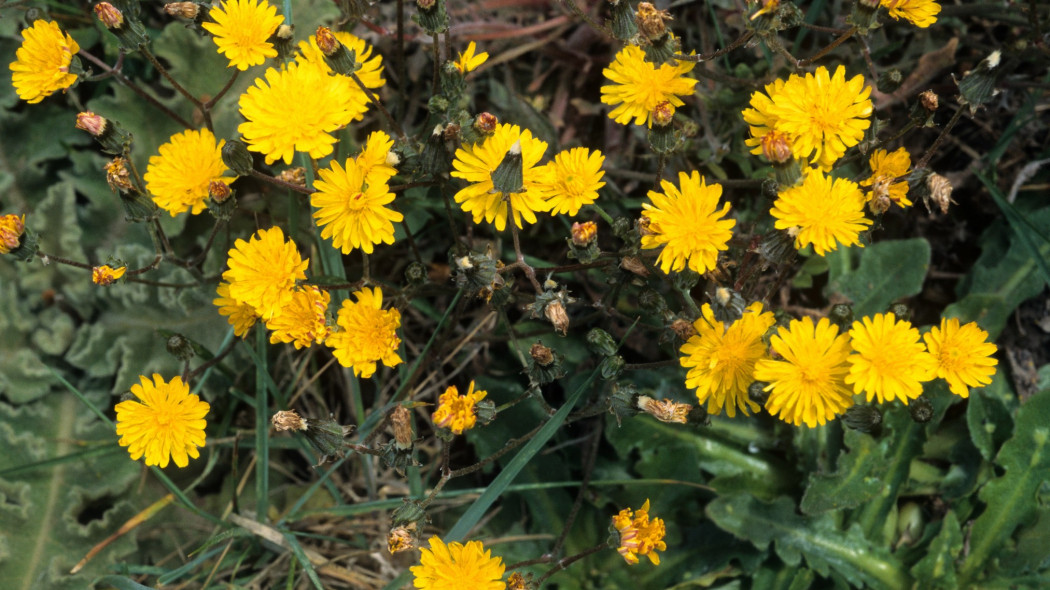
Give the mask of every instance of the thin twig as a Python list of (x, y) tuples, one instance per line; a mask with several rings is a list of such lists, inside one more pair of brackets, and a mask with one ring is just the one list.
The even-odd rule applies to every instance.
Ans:
[[(130, 79), (125, 76), (116, 68), (112, 68), (104, 62), (86, 51), (82, 50), (76, 55), (84, 58), (104, 70), (107, 74), (111, 75), (139, 96), (144, 99), (157, 109), (170, 118), (187, 128), (193, 128), (192, 124), (170, 109), (161, 103)], [(123, 53), (118, 61), (118, 66), (122, 65), (123, 59)]]

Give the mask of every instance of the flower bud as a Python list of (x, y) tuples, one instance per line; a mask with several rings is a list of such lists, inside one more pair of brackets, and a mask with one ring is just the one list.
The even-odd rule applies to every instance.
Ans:
[(7, 254), (15, 250), (20, 246), (21, 238), (25, 232), (24, 219), (25, 215), (19, 216), (12, 214), (0, 216), (0, 254)]
[(99, 20), (109, 29), (114, 29), (122, 27), (124, 23), (124, 18), (122, 12), (108, 2), (101, 2), (95, 5), (94, 10)]
[(195, 355), (194, 347), (191, 341), (181, 334), (173, 334), (166, 340), (166, 348), (169, 354), (182, 362), (186, 362), (192, 359)]
[(327, 27), (319, 26), (315, 33), (315, 38), (322, 53), (324, 61), (334, 73), (348, 76), (361, 68), (356, 59), (356, 52), (351, 50), (341, 43)]
[(593, 243), (597, 236), (597, 227), (596, 223), (592, 221), (581, 223), (575, 221), (572, 227), (571, 232), (573, 244), (579, 247), (586, 247)]
[(618, 347), (616, 341), (606, 331), (599, 328), (592, 328), (586, 335), (585, 339), (589, 348), (596, 353), (606, 357), (616, 354)]
[(104, 165), (107, 183), (114, 192), (129, 191), (133, 189), (133, 186), (127, 166), (128, 162), (124, 157), (117, 157)]
[(432, 36), (448, 31), (449, 20), (445, 4), (445, 0), (416, 0), (416, 4), (419, 9), (413, 18), (424, 30), (428, 34)]
[(282, 23), (266, 41), (272, 43), (278, 55), (275, 61), (282, 62), (294, 59), (296, 51), (294, 32), (294, 26)]
[(209, 198), (216, 203), (222, 203), (231, 197), (232, 192), (227, 183), (216, 179), (214, 179), (209, 182)]
[(934, 408), (932, 404), (925, 395), (921, 395), (913, 400), (908, 406), (910, 414), (913, 420), (918, 423), (928, 423), (932, 418), (934, 414)]
[(849, 428), (867, 434), (877, 435), (881, 430), (881, 425), (883, 418), (881, 413), (875, 405), (867, 405), (861, 404), (848, 407), (843, 416), (843, 422)]
[(91, 112), (82, 112), (77, 115), (76, 127), (86, 131), (93, 136), (102, 148), (103, 152), (115, 155), (123, 155), (132, 142), (132, 136), (117, 123), (106, 119)]
[(673, 121), (676, 110), (673, 104), (667, 101), (662, 101), (655, 106), (652, 113), (652, 120), (654, 125), (662, 127), (669, 125)]
[(435, 0), (416, 0), (417, 7), (423, 10), (430, 10), (435, 5)]
[(342, 45), (329, 28), (324, 26), (319, 26), (316, 31), (315, 37), (318, 47), (325, 56), (332, 56), (339, 48)]
[(903, 77), (901, 72), (898, 68), (894, 68), (882, 73), (879, 77), (876, 85), (879, 92), (886, 93), (891, 93), (897, 90), (901, 85), (903, 81)]
[(906, 305), (902, 303), (895, 303), (890, 306), (889, 312), (894, 314), (896, 319), (902, 321), (911, 321), (912, 310)]
[(77, 115), (75, 127), (85, 131), (97, 138), (101, 136), (106, 130), (108, 122), (106, 119), (90, 111), (82, 112)]
[(1002, 70), (999, 66), (1001, 55), (1000, 50), (995, 50), (988, 57), (981, 61), (975, 69), (967, 73), (958, 84), (961, 96), (960, 102), (969, 106), (972, 115), (983, 104), (989, 101), (999, 92), (995, 87)]
[(750, 384), (748, 388), (748, 398), (752, 401), (760, 405), (764, 405), (768, 398), (768, 392), (764, 389), (769, 385), (767, 382), (755, 381)]
[(848, 331), (852, 324), (854, 319), (854, 315), (851, 305), (840, 303), (832, 306), (828, 314), (829, 319), (843, 332)]
[(612, 5), (611, 11), (610, 28), (614, 37), (619, 40), (626, 42), (637, 34), (638, 28), (629, 0), (609, 0)]
[(221, 148), (221, 158), (224, 164), (238, 176), (250, 176), (253, 169), (253, 159), (244, 142), (240, 140), (227, 140)]
[(426, 283), (429, 279), (427, 268), (421, 263), (414, 261), (406, 267), (404, 274), (405, 278), (409, 285), (418, 287)]
[[(92, 280), (94, 284), (101, 286), (107, 286), (124, 276), (126, 270), (126, 266), (121, 266), (117, 268), (113, 268), (107, 265), (93, 267), (92, 272)], [(171, 338), (169, 338), (169, 352), (171, 352)]]
[(599, 372), (603, 379), (608, 380), (615, 380), (621, 375), (626, 363), (624, 358), (619, 355), (606, 357), (599, 365)]
[(786, 134), (773, 130), (763, 136), (761, 140), (761, 144), (762, 152), (766, 159), (775, 164), (784, 164), (794, 159), (789, 138)]
[(129, 52), (135, 51), (148, 44), (149, 38), (142, 24), (135, 17), (135, 11), (132, 12), (132, 18), (126, 19), (124, 14), (118, 9), (108, 2), (99, 2), (94, 8), (97, 17), (120, 41), (121, 48)]

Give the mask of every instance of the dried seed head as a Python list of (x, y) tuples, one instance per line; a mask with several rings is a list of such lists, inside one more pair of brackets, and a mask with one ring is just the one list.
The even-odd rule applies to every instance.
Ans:
[(633, 256), (624, 256), (620, 262), (620, 267), (632, 273), (642, 277), (646, 277), (650, 274), (649, 270), (645, 267), (640, 258)]
[(544, 313), (546, 317), (552, 324), (557, 332), (566, 336), (570, 321), (564, 305), (561, 301), (556, 300), (552, 302), (545, 307)]
[(930, 89), (920, 93), (920, 101), (923, 108), (930, 113), (934, 112), (938, 109), (939, 103), (939, 96)]
[(413, 435), (411, 411), (407, 408), (401, 405), (397, 405), (394, 409), (391, 416), (395, 440), (395, 445), (400, 449), (406, 449), (411, 447), (413, 443)]
[(553, 352), (550, 348), (545, 346), (539, 342), (535, 342), (530, 349), (530, 357), (539, 365), (545, 367), (550, 365), (554, 360)]
[(944, 176), (937, 174), (931, 174), (927, 179), (927, 185), (930, 194), (926, 203), (928, 210), (931, 202), (939, 208), (944, 215), (948, 212), (949, 204), (955, 204), (951, 197), (953, 188), (949, 180)]
[(306, 421), (301, 418), (293, 409), (288, 411), (279, 411), (272, 416), (272, 423), (276, 431), (301, 430), (307, 430)]
[(127, 160), (122, 157), (117, 157), (103, 166), (106, 173), (106, 180), (111, 189), (117, 192), (131, 190), (133, 187), (127, 167)]
[(461, 126), (456, 123), (450, 123), (444, 128), (443, 133), (443, 138), (448, 141), (452, 141), (458, 137), (460, 132)]
[(660, 37), (665, 33), (666, 29), (664, 21), (673, 20), (668, 12), (656, 9), (653, 4), (646, 2), (640, 2), (636, 10), (635, 21), (641, 33), (652, 40)]
[(680, 318), (673, 320), (671, 325), (671, 329), (683, 342), (696, 335), (696, 331), (692, 323), (687, 320)]
[(685, 424), (687, 421), (687, 417), (692, 408), (689, 404), (678, 403), (666, 398), (662, 401), (658, 401), (653, 398), (643, 395), (638, 397), (637, 402), (637, 407), (642, 411), (651, 415), (661, 422), (670, 423), (678, 423)]
[(199, 5), (194, 2), (172, 2), (164, 5), (164, 11), (168, 14), (172, 16), (193, 20), (199, 15), (200, 9)]
[(391, 530), (388, 535), (388, 551), (393, 554), (411, 549), (415, 546), (415, 536), (409, 528), (415, 529), (414, 521), (407, 526), (398, 526)]
[(640, 237), (650, 236), (657, 235), (650, 229), (650, 225), (651, 221), (650, 218), (646, 216), (643, 216), (638, 219), (637, 223), (637, 227)]
[(305, 170), (302, 166), (293, 168), (287, 169), (279, 173), (277, 177), (278, 179), (287, 183), (305, 187), (306, 183), (305, 178)]

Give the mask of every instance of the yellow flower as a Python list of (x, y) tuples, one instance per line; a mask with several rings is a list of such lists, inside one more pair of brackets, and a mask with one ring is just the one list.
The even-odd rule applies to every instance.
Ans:
[(860, 186), (872, 186), (872, 191), (868, 197), (869, 201), (880, 196), (884, 196), (901, 207), (910, 207), (913, 203), (906, 197), (910, 186), (907, 181), (894, 182), (896, 178), (903, 176), (908, 173), (911, 163), (910, 156), (906, 149), (902, 147), (891, 153), (881, 149), (875, 150), (868, 161), (872, 171), (871, 176), (861, 181)]
[(465, 430), (473, 428), (476, 423), (476, 404), (487, 396), (487, 392), (482, 390), (474, 391), (475, 384), (473, 379), (470, 383), (468, 392), (464, 395), (459, 395), (457, 387), (453, 385), (448, 387), (444, 393), (440, 396), (438, 409), (432, 415), (433, 423), (439, 428), (448, 428), (454, 434), (459, 435)]
[(221, 149), (225, 140), (217, 142), (211, 130), (203, 129), (199, 131), (189, 130), (173, 135), (168, 142), (160, 146), (158, 156), (151, 156), (144, 179), (154, 202), (173, 217), (189, 209), (192, 214), (198, 214), (205, 209), (211, 181), (216, 180), (229, 185), (235, 178), (221, 176), (228, 170), (222, 160)]
[(618, 551), (628, 564), (633, 565), (639, 562), (638, 555), (646, 555), (654, 565), (659, 565), (660, 559), (656, 551), (666, 551), (666, 544), (663, 540), (665, 533), (665, 525), (663, 519), (655, 518), (650, 521), (648, 513), (650, 505), (648, 498), (640, 509), (636, 511), (626, 508), (622, 510), (612, 519), (613, 525), (619, 532), (620, 540)]
[(306, 280), (305, 271), (310, 259), (303, 260), (294, 242), (286, 241), (280, 227), (274, 227), (267, 230), (261, 230), (247, 242), (241, 239), (236, 240), (235, 247), (229, 250), (228, 270), (223, 273), (223, 279), (229, 283), (229, 297), (234, 300), (252, 306), (264, 320), (272, 318), (278, 309), (289, 303), (297, 280)]
[(784, 360), (760, 359), (756, 365), (755, 379), (769, 382), (764, 391), (771, 392), (766, 404), (767, 410), (781, 419), (797, 426), (804, 423), (809, 427), (821, 425), (842, 413), (853, 404), (852, 393), (844, 380), (849, 371), (848, 357), (850, 352), (848, 335), (838, 333), (838, 328), (823, 317), (815, 326), (811, 318), (806, 317), (801, 320), (792, 320), (788, 328), (780, 327), (771, 340), (772, 349)]
[(881, 6), (886, 7), (890, 16), (897, 20), (903, 18), (920, 28), (926, 28), (935, 23), (937, 19), (936, 15), (941, 11), (940, 5), (933, 0), (881, 0)]
[(446, 545), (440, 538), (434, 536), (429, 539), (430, 548), (421, 548), (420, 565), (411, 567), (411, 571), (414, 576), (414, 587), (421, 590), (504, 590), (506, 586), (502, 579), (505, 568), (500, 557), (491, 557), (491, 550), (486, 550), (480, 541), (471, 541), (464, 545), (455, 541)]
[(267, 328), (271, 330), (270, 344), (292, 342), (297, 350), (315, 343), (323, 343), (329, 335), (330, 330), (327, 324), (326, 312), (330, 301), (330, 294), (311, 284), (293, 293), (291, 300), (277, 311), (273, 317), (265, 322)]
[(898, 399), (907, 405), (910, 399), (915, 399), (924, 392), (921, 383), (934, 379), (936, 362), (920, 341), (918, 330), (907, 321), (897, 321), (893, 313), (886, 313), (854, 322), (850, 331), (851, 347), (857, 354), (849, 355), (850, 373), (845, 378), (845, 383), (852, 384), (855, 393), (866, 393), (868, 402), (875, 397), (881, 403)]
[(38, 103), (58, 90), (67, 90), (77, 79), (77, 75), (69, 72), (75, 54), (79, 52), (79, 47), (75, 40), (60, 29), (56, 23), (39, 19), (34, 22), (32, 27), (25, 29), (22, 33), (24, 40), (16, 53), (16, 61), (10, 63), (13, 84), (19, 97), (31, 104)]
[(476, 48), (476, 43), (472, 40), (468, 45), (467, 49), (463, 52), (459, 53), (458, 59), (453, 63), (460, 73), (465, 75), (479, 67), (488, 59), (489, 54), (485, 52), (479, 54), (475, 54)]
[(775, 322), (773, 312), (763, 311), (763, 305), (758, 301), (749, 306), (740, 318), (727, 328), (716, 319), (710, 304), (703, 304), (702, 317), (694, 323), (695, 335), (682, 345), (680, 353), (684, 355), (680, 360), (682, 366), (689, 369), (685, 383), (686, 387), (695, 389), (699, 404), (707, 403), (708, 414), (720, 414), (724, 406), (729, 417), (734, 417), (738, 408), (746, 415), (759, 410), (760, 406), (749, 398), (748, 389), (754, 379), (755, 364), (761, 359), (767, 358), (767, 347), (762, 338)]
[(360, 247), (365, 253), (372, 253), (374, 244), (394, 242), (394, 222), (403, 221), (403, 214), (386, 207), (395, 197), (386, 184), (367, 184), (365, 172), (357, 160), (347, 159), (344, 167), (333, 160), (329, 168), (318, 171), (321, 178), (315, 184), (316, 191), (311, 196), (311, 203), (316, 210), (313, 215), (322, 231), (320, 235), (324, 238), (332, 237), (334, 247), (339, 248), (344, 254)]
[(368, 185), (386, 184), (397, 172), (395, 166), (399, 160), (397, 155), (391, 151), (394, 144), (393, 140), (383, 131), (375, 131), (369, 135), (361, 152), (356, 158), (357, 163), (364, 173), (364, 182)]
[(684, 74), (692, 70), (696, 63), (681, 60), (675, 65), (665, 63), (658, 66), (645, 60), (644, 50), (629, 44), (619, 51), (610, 67), (603, 70), (603, 74), (612, 84), (601, 87), (601, 103), (617, 106), (609, 114), (609, 118), (620, 124), (630, 124), (632, 120), (637, 125), (644, 123), (652, 127), (652, 113), (659, 103), (667, 102), (677, 108), (684, 104), (680, 96), (691, 95), (698, 80), (684, 77)]
[(353, 368), (355, 375), (365, 378), (372, 377), (380, 360), (386, 367), (393, 367), (403, 362), (397, 352), (401, 341), (396, 332), (401, 323), (401, 315), (397, 309), (382, 310), (382, 290), (378, 286), (374, 290), (367, 287), (353, 294), (358, 302), (344, 301), (338, 313), (337, 322), (341, 330), (332, 333), (325, 342), (326, 346), (334, 349), (333, 354), (343, 366)]
[(24, 215), (20, 216), (13, 214), (0, 215), (0, 254), (6, 254), (18, 248), (20, 244), (21, 237), (24, 233)]
[(101, 286), (108, 286), (123, 276), (127, 270), (125, 265), (115, 269), (107, 265), (93, 267), (92, 272), (92, 282)]
[(988, 333), (973, 322), (960, 326), (958, 318), (942, 318), (940, 326), (935, 326), (923, 337), (930, 353), (937, 362), (936, 377), (947, 380), (952, 393), (968, 399), (970, 387), (982, 387), (989, 384), (996, 371), (997, 360), (993, 356), (997, 351), (996, 344), (987, 342)]
[(220, 315), (228, 316), (228, 323), (234, 327), (235, 336), (244, 337), (259, 317), (254, 307), (236, 300), (230, 297), (230, 284), (226, 282), (220, 282), (217, 289), (218, 298), (213, 300), (213, 304), (218, 306)]
[(743, 111), (744, 120), (750, 125), (751, 138), (746, 141), (754, 154), (762, 154), (762, 137), (772, 130), (786, 134), (790, 139), (793, 154), (799, 158), (810, 158), (811, 162), (826, 171), (844, 154), (846, 149), (859, 143), (870, 124), (872, 105), (870, 98), (871, 87), (865, 85), (863, 77), (858, 75), (847, 81), (845, 77), (845, 68), (840, 65), (832, 76), (823, 65), (813, 74), (807, 74), (803, 77), (792, 74), (786, 82), (777, 81), (765, 87), (767, 95), (757, 92), (752, 95), (750, 108)]
[(132, 460), (137, 460), (145, 455), (146, 466), (157, 465), (164, 469), (172, 459), (178, 467), (187, 467), (189, 458), (199, 458), (198, 447), (205, 446), (206, 416), (210, 408), (208, 403), (189, 393), (189, 388), (178, 375), (167, 382), (158, 374), (153, 374), (152, 381), (144, 376), (139, 376), (141, 383), (130, 386), (131, 393), (140, 401), (129, 400), (118, 403), (115, 408), (117, 421), (116, 432), (120, 437), (119, 445), (127, 447)]
[(220, 54), (224, 54), (230, 62), (229, 67), (236, 67), (243, 72), (252, 66), (263, 64), (267, 58), (278, 57), (277, 49), (268, 40), (283, 22), (283, 17), (277, 15), (276, 8), (264, 0), (226, 0), (221, 6), (212, 8), (208, 14), (214, 22), (205, 22), (200, 26), (212, 34)]
[[(454, 199), (467, 212), (471, 213), (476, 224), (483, 220), (494, 225), (499, 232), (505, 229), (509, 211), (517, 228), (523, 228), (522, 219), (531, 224), (537, 221), (535, 212), (546, 212), (550, 206), (543, 198), (538, 183), (543, 179), (544, 169), (537, 166), (547, 147), (546, 143), (533, 137), (528, 129), (523, 130), (517, 125), (499, 124), (493, 133), (482, 142), (456, 151), (451, 176), (465, 180), (472, 183), (455, 194)], [(523, 192), (508, 194), (494, 190), (492, 174), (514, 146), (518, 146), (522, 159)]]
[[(333, 31), (334, 35), (349, 51), (354, 53), (356, 62), (361, 68), (353, 72), (367, 89), (378, 89), (384, 85), (382, 58), (379, 54), (372, 56), (373, 48), (366, 41), (347, 32)], [(371, 103), (366, 94), (351, 77), (343, 75), (332, 76), (334, 83), (340, 86), (339, 96), (346, 101), (345, 107), (352, 112), (352, 120), (361, 120)], [(316, 35), (312, 35), (308, 41), (301, 41), (298, 46), (299, 54), (296, 59), (301, 64), (312, 64), (327, 74), (331, 74), (331, 69), (324, 60), (324, 56), (317, 44)]]
[(729, 202), (718, 210), (718, 201), (722, 193), (722, 187), (718, 184), (707, 185), (705, 179), (694, 170), (690, 176), (683, 172), (679, 173), (680, 190), (667, 180), (661, 180), (662, 193), (649, 191), (648, 196), (652, 204), (643, 203), (642, 218), (648, 222), (648, 232), (643, 232), (641, 243), (643, 249), (652, 249), (664, 246), (657, 260), (663, 272), (681, 271), (687, 267), (701, 274), (715, 267), (719, 251), (728, 250), (728, 242), (732, 235), (731, 229), (737, 222), (733, 219), (724, 219), (730, 208)]
[(784, 229), (795, 238), (795, 247), (800, 249), (812, 244), (816, 253), (823, 256), (826, 252), (836, 250), (839, 244), (846, 246), (855, 245), (863, 247), (859, 240), (859, 233), (872, 223), (864, 214), (865, 197), (857, 184), (847, 179), (833, 179), (817, 169), (806, 170), (802, 184), (780, 191), (770, 213), (776, 220), (775, 225), (776, 229)]
[(316, 64), (291, 62), (282, 69), (268, 68), (265, 73), (265, 80), (259, 79), (240, 98), (240, 111), (247, 121), (237, 127), (250, 150), (263, 153), (267, 164), (280, 160), (290, 165), (296, 150), (307, 153), (311, 158), (321, 158), (331, 154), (336, 139), (330, 133), (345, 126), (362, 112), (355, 108), (349, 88), (339, 76), (331, 76)]
[(607, 184), (601, 181), (604, 174), (602, 168), (604, 157), (599, 150), (592, 151), (581, 147), (563, 151), (557, 154), (552, 161), (545, 165), (545, 171), (538, 186), (544, 199), (550, 204), (552, 216), (558, 214), (576, 215), (582, 206), (592, 204), (598, 197), (598, 190)]

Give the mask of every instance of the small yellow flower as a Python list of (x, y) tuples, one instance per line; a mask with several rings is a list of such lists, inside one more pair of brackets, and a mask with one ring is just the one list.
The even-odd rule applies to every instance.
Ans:
[(839, 244), (846, 246), (856, 245), (863, 247), (858, 236), (873, 222), (864, 216), (865, 197), (857, 184), (847, 179), (834, 179), (823, 174), (819, 169), (805, 170), (803, 184), (780, 191), (770, 214), (776, 219), (775, 228), (787, 230), (794, 238), (796, 248), (801, 249), (812, 244), (816, 253), (822, 256), (827, 252), (836, 250)]
[(545, 165), (544, 175), (538, 185), (543, 197), (551, 206), (551, 215), (564, 214), (575, 216), (582, 206), (592, 204), (598, 197), (598, 190), (607, 184), (601, 181), (605, 173), (602, 169), (604, 157), (598, 149), (592, 152), (586, 148), (578, 147), (558, 153), (551, 162)]
[(633, 565), (639, 562), (638, 555), (647, 556), (653, 565), (660, 565), (660, 559), (656, 551), (666, 551), (666, 543), (662, 540), (665, 536), (665, 525), (663, 519), (655, 518), (650, 521), (648, 513), (650, 505), (648, 498), (643, 505), (636, 512), (627, 507), (613, 517), (612, 521), (620, 536), (620, 543), (618, 551), (628, 564)]
[(715, 318), (713, 310), (708, 303), (702, 306), (702, 317), (693, 324), (696, 334), (681, 346), (680, 352), (683, 356), (680, 360), (681, 365), (689, 370), (685, 382), (686, 387), (695, 389), (698, 402), (702, 404), (706, 402), (708, 414), (721, 414), (724, 407), (729, 417), (734, 417), (738, 408), (746, 415), (759, 410), (760, 406), (749, 398), (748, 388), (754, 380), (754, 370), (758, 361), (767, 357), (767, 347), (762, 338), (775, 322), (773, 312), (763, 311), (763, 303), (755, 302), (750, 305), (739, 319), (727, 328)]
[(220, 282), (217, 288), (218, 297), (212, 301), (219, 309), (220, 315), (227, 316), (229, 324), (233, 326), (235, 335), (239, 337), (244, 337), (260, 317), (253, 306), (236, 300), (230, 297), (230, 284), (226, 282)]
[(290, 301), (278, 310), (274, 316), (265, 322), (267, 328), (272, 330), (270, 341), (272, 345), (279, 342), (292, 343), (298, 349), (311, 346), (315, 343), (323, 343), (329, 335), (330, 330), (327, 324), (326, 312), (330, 301), (330, 294), (311, 284), (294, 292)]
[(809, 427), (823, 424), (841, 414), (853, 404), (852, 392), (844, 380), (850, 369), (847, 361), (850, 351), (848, 334), (838, 334), (838, 328), (824, 317), (815, 325), (811, 318), (806, 317), (801, 320), (792, 320), (788, 328), (780, 327), (771, 340), (772, 349), (784, 360), (761, 359), (756, 364), (755, 379), (770, 383), (764, 390), (770, 393), (766, 406), (767, 410), (781, 419), (798, 426), (804, 423)]
[(608, 115), (617, 123), (627, 125), (633, 121), (637, 125), (646, 124), (652, 126), (652, 114), (657, 105), (667, 102), (674, 107), (685, 105), (680, 97), (692, 94), (697, 80), (683, 76), (694, 68), (695, 63), (688, 61), (678, 61), (675, 65), (665, 63), (658, 66), (647, 61), (643, 49), (633, 45), (628, 45), (619, 51), (610, 67), (603, 70), (603, 74), (612, 84), (601, 87), (601, 103), (617, 106)]
[(660, 180), (663, 193), (649, 191), (648, 196), (652, 204), (643, 203), (642, 218), (648, 221), (648, 233), (641, 238), (642, 249), (664, 248), (656, 259), (664, 273), (679, 272), (687, 268), (701, 274), (715, 268), (719, 251), (728, 250), (728, 242), (732, 235), (731, 229), (737, 222), (733, 219), (725, 219), (731, 206), (727, 203), (719, 210), (717, 205), (723, 189), (719, 184), (707, 185), (705, 179), (695, 170), (690, 176), (683, 172), (679, 173), (680, 190), (667, 180)]
[(375, 131), (369, 135), (364, 146), (356, 159), (364, 174), (364, 182), (368, 185), (374, 185), (385, 184), (398, 173), (394, 166), (398, 164), (399, 158), (392, 150), (394, 142), (384, 131)]
[(38, 103), (58, 90), (67, 90), (77, 79), (77, 75), (69, 72), (75, 54), (79, 52), (79, 47), (75, 40), (60, 29), (56, 23), (39, 19), (34, 22), (32, 27), (25, 29), (22, 33), (24, 40), (16, 53), (16, 61), (10, 63), (13, 84), (19, 97), (31, 104)]
[(276, 8), (264, 0), (226, 0), (222, 5), (211, 9), (208, 16), (215, 22), (205, 22), (200, 26), (212, 34), (220, 54), (225, 55), (230, 63), (229, 67), (236, 67), (243, 72), (252, 66), (263, 64), (267, 58), (275, 58), (278, 54), (276, 48), (268, 40), (283, 22), (283, 17), (277, 15)]
[(229, 284), (229, 295), (231, 299), (252, 306), (264, 320), (272, 318), (278, 310), (289, 303), (297, 280), (306, 280), (305, 271), (310, 259), (303, 260), (294, 242), (285, 240), (283, 232), (279, 226), (266, 230), (261, 230), (247, 242), (241, 239), (236, 240), (235, 247), (229, 250), (228, 270), (221, 275)]
[(959, 318), (942, 318), (940, 326), (935, 326), (923, 337), (930, 353), (937, 362), (936, 376), (946, 380), (952, 393), (964, 398), (968, 398), (970, 388), (987, 386), (996, 372), (997, 359), (992, 356), (997, 352), (996, 344), (987, 342), (988, 333), (972, 322), (960, 326)]
[(871, 186), (872, 190), (868, 197), (868, 201), (883, 195), (891, 201), (902, 207), (910, 207), (913, 203), (906, 197), (910, 186), (907, 181), (900, 181), (894, 182), (897, 178), (907, 174), (911, 165), (910, 155), (903, 147), (891, 153), (881, 149), (874, 150), (868, 162), (873, 173), (868, 178), (861, 181), (860, 186)]
[(19, 247), (21, 238), (25, 230), (24, 221), (25, 215), (20, 216), (13, 214), (0, 215), (0, 254), (6, 254)]
[(144, 179), (155, 203), (173, 217), (188, 210), (193, 214), (198, 214), (205, 209), (211, 181), (216, 180), (229, 185), (235, 178), (222, 176), (229, 170), (222, 161), (221, 150), (225, 140), (218, 141), (207, 128), (199, 131), (189, 130), (173, 135), (168, 142), (159, 147), (159, 155), (151, 156)]
[(476, 404), (487, 396), (487, 392), (482, 390), (474, 391), (475, 384), (473, 379), (470, 383), (468, 392), (464, 395), (460, 395), (456, 386), (449, 386), (444, 393), (440, 396), (438, 409), (432, 415), (433, 423), (439, 428), (447, 428), (454, 434), (459, 435), (465, 430), (473, 428), (476, 423)]
[(401, 323), (401, 315), (397, 309), (382, 310), (382, 291), (380, 287), (370, 289), (366, 287), (354, 293), (357, 301), (344, 300), (337, 317), (337, 323), (341, 330), (332, 333), (325, 342), (341, 365), (353, 368), (355, 375), (369, 379), (375, 372), (378, 361), (389, 367), (393, 367), (403, 362), (397, 352), (401, 341), (396, 332)]
[[(354, 73), (365, 87), (372, 90), (380, 88), (386, 83), (382, 76), (383, 68), (381, 55), (377, 53), (373, 56), (373, 47), (364, 40), (344, 31), (333, 31), (335, 38), (351, 52), (355, 55), (355, 60), (359, 67)], [(352, 113), (352, 120), (361, 120), (372, 103), (365, 93), (351, 77), (343, 75), (334, 75), (332, 81), (341, 87), (337, 95), (346, 102), (344, 107)], [(332, 71), (325, 61), (316, 39), (316, 35), (312, 35), (308, 41), (301, 41), (298, 46), (299, 54), (295, 59), (302, 64), (310, 64), (331, 75)]]
[(127, 270), (125, 265), (115, 269), (107, 265), (93, 267), (92, 272), (92, 279), (93, 283), (102, 286), (108, 286), (123, 276)]
[(480, 541), (470, 541), (466, 545), (456, 542), (446, 544), (439, 538), (434, 536), (429, 539), (430, 548), (421, 548), (420, 565), (411, 567), (414, 587), (421, 590), (504, 590), (506, 586), (502, 579), (505, 568), (501, 558), (491, 556), (491, 550), (486, 550)]
[(869, 402), (875, 397), (881, 403), (898, 399), (907, 405), (910, 400), (916, 398), (923, 393), (922, 383), (934, 379), (936, 363), (920, 340), (918, 330), (907, 321), (897, 321), (893, 313), (884, 313), (854, 322), (850, 331), (851, 347), (857, 354), (849, 355), (850, 374), (845, 377), (845, 383), (853, 385), (855, 393), (865, 393)]
[(458, 59), (453, 63), (460, 73), (465, 75), (481, 66), (488, 58), (489, 54), (485, 52), (479, 54), (475, 54), (476, 48), (476, 43), (472, 40), (468, 45), (467, 49), (463, 52), (459, 53)]
[(210, 408), (208, 403), (189, 393), (189, 388), (178, 375), (167, 382), (158, 374), (153, 374), (152, 379), (140, 375), (140, 384), (131, 385), (130, 391), (139, 401), (129, 400), (121, 402), (115, 406), (117, 423), (116, 432), (120, 437), (119, 445), (127, 447), (132, 460), (137, 460), (145, 455), (146, 466), (157, 465), (164, 469), (172, 459), (178, 467), (187, 467), (189, 458), (199, 458), (198, 448), (205, 446), (206, 416)]
[(942, 7), (934, 0), (881, 0), (880, 5), (887, 8), (889, 15), (896, 20), (905, 19), (920, 28), (926, 28), (935, 23)]
[[(475, 223), (486, 222), (494, 224), (498, 231), (505, 230), (508, 215), (512, 216), (516, 227), (523, 228), (522, 220), (528, 223), (537, 223), (536, 212), (546, 212), (550, 206), (544, 199), (539, 186), (544, 174), (543, 168), (537, 166), (547, 147), (547, 143), (533, 137), (528, 129), (523, 130), (517, 125), (499, 124), (492, 135), (478, 143), (456, 150), (451, 176), (463, 179), (471, 183), (456, 193), (454, 199), (467, 212), (472, 214)], [(518, 146), (522, 160), (523, 192), (505, 194), (494, 189), (492, 174), (514, 146)]]
[[(311, 203), (316, 210), (313, 215), (322, 231), (322, 238), (332, 238), (333, 246), (340, 249), (344, 254), (360, 247), (365, 253), (373, 253), (375, 243), (393, 244), (394, 240), (394, 223), (404, 220), (403, 214), (385, 207), (394, 201), (395, 196), (385, 183), (375, 184), (366, 184), (366, 173), (359, 160), (347, 159), (344, 167), (332, 160), (330, 167), (319, 171), (320, 179), (315, 184), (316, 191), (311, 196)], [(373, 176), (381, 177), (380, 172), (373, 172)]]

